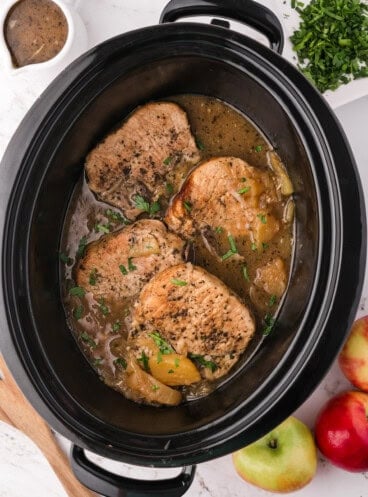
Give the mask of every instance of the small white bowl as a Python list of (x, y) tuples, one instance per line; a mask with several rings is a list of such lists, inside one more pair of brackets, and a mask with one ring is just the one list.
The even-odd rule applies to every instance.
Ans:
[(65, 16), (68, 26), (68, 32), (66, 42), (60, 51), (52, 58), (44, 62), (26, 65), (21, 67), (15, 67), (12, 61), (11, 55), (7, 46), (4, 34), (4, 24), (9, 11), (19, 0), (1, 0), (0, 11), (0, 63), (6, 75), (11, 78), (21, 79), (35, 84), (43, 89), (53, 79), (59, 74), (61, 70), (87, 49), (87, 34), (85, 26), (79, 15), (73, 7), (72, 2), (64, 0), (52, 0), (55, 4), (59, 6)]

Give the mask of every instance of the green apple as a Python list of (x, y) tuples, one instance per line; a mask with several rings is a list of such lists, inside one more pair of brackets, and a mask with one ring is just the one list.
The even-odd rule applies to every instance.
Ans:
[(285, 493), (299, 489), (311, 481), (315, 474), (317, 466), (317, 451), (313, 436), (309, 428), (303, 423), (294, 417), (290, 417), (262, 438), (238, 451), (233, 454), (233, 461), (237, 472), (247, 482), (269, 491)]

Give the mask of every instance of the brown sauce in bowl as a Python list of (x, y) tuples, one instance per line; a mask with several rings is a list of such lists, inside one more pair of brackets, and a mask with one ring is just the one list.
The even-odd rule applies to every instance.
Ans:
[[(278, 194), (278, 200), (273, 208), (273, 213), (280, 221), (280, 229), (272, 239), (257, 246), (246, 236), (236, 236), (237, 257), (224, 258), (215, 255), (229, 251), (229, 237), (227, 232), (219, 227), (202, 232), (197, 232), (190, 242), (187, 260), (213, 274), (234, 291), (254, 315), (257, 329), (249, 347), (244, 351), (244, 360), (257, 346), (262, 344), (263, 337), (271, 331), (275, 316), (281, 304), (284, 291), (276, 295), (278, 289), (265, 291), (257, 282), (260, 278), (260, 270), (274, 261), (282, 261), (286, 282), (289, 274), (293, 247), (293, 211), (292, 186), (282, 162), (262, 132), (243, 114), (218, 99), (196, 95), (181, 95), (166, 99), (180, 105), (186, 112), (200, 151), (202, 161), (215, 157), (231, 156), (244, 160), (259, 170), (269, 172), (273, 178)], [(75, 270), (87, 244), (99, 239), (107, 234), (122, 230), (127, 223), (123, 213), (103, 202), (97, 200), (83, 176), (77, 185), (71, 200), (65, 223), (61, 244), (62, 281), (62, 292), (68, 323), (77, 342), (92, 366), (106, 384), (126, 395), (127, 389), (123, 358), (128, 344), (134, 300), (127, 298), (117, 304), (94, 298), (90, 293), (70, 295), (70, 289), (75, 286)], [(191, 385), (179, 387), (183, 400), (190, 400), (210, 394), (226, 377), (213, 381), (204, 376), (201, 381)], [(170, 201), (187, 177), (192, 167), (184, 163), (174, 173)], [(167, 200), (161, 203), (161, 209), (152, 216), (160, 220), (164, 219), (168, 205)], [(129, 398), (141, 402), (129, 392)], [(140, 218), (150, 217), (145, 212)], [(279, 271), (276, 264), (274, 271)]]
[(49, 60), (56, 56), (62, 49), (66, 42), (68, 34), (68, 24), (65, 16), (60, 7), (50, 0), (19, 0), (10, 10), (6, 18), (4, 25), (4, 34), (6, 43), (11, 55), (14, 66), (19, 67), (44, 62)]

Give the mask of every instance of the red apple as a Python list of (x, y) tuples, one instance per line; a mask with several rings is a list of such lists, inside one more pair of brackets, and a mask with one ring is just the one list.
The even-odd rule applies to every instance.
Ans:
[(346, 391), (334, 397), (326, 404), (317, 417), (315, 429), (316, 442), (323, 455), (334, 464), (343, 469), (354, 472), (368, 471), (368, 394), (356, 391)]
[(338, 362), (342, 371), (346, 377), (353, 385), (362, 390), (368, 392), (368, 315), (355, 321), (353, 325), (349, 336), (339, 356)]

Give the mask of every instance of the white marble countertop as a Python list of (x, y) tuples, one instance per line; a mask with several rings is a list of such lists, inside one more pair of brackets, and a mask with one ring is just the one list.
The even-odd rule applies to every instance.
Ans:
[[(0, 497), (65, 497), (66, 494), (42, 454), (22, 433), (0, 422)], [(131, 29), (157, 23), (160, 11), (165, 4), (165, 0), (74, 0), (69, 0), (79, 12), (87, 29), (89, 48), (107, 38)], [(229, 455), (219, 459), (199, 465), (194, 483), (186, 495), (190, 497), (238, 497), (246, 495), (250, 497), (266, 496), (268, 493), (251, 486), (241, 480), (236, 474)], [(0, 70), (0, 159), (12, 135), (28, 109), (40, 93), (40, 88), (24, 80), (16, 83), (8, 78)], [(318, 473), (309, 485), (295, 494), (301, 497), (311, 497), (331, 495), (335, 497), (368, 497), (368, 473), (356, 474), (345, 472), (332, 466), (319, 455)], [(368, 149), (366, 143), (366, 117), (368, 113), (368, 95), (336, 109), (336, 112), (349, 139), (359, 167), (366, 198), (368, 198)], [(295, 414), (312, 428), (318, 411), (324, 402), (334, 394), (350, 387), (335, 362), (328, 374), (314, 393)], [(94, 459), (118, 473), (139, 477), (168, 477), (174, 470), (157, 470), (138, 468), (132, 468), (120, 463), (105, 461), (98, 457)], [(358, 316), (366, 314), (365, 303), (368, 292), (368, 282), (366, 278)], [(61, 445), (67, 450), (70, 442), (58, 436)], [(283, 4), (282, 0), (273, 0), (274, 5), (278, 2), (280, 9)]]

